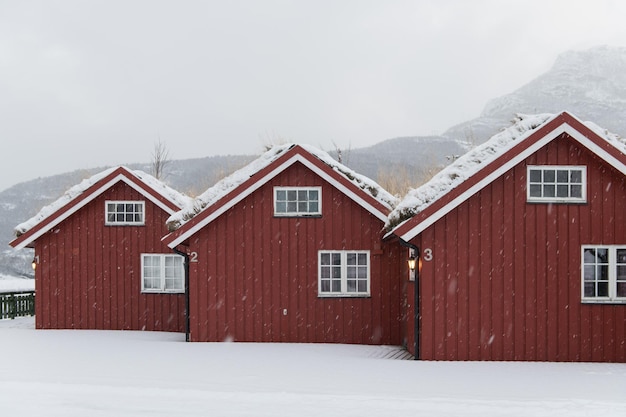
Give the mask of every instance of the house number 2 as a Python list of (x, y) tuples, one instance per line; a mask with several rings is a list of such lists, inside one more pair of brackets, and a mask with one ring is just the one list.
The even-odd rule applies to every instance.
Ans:
[(433, 259), (433, 255), (432, 250), (431, 248), (425, 248), (423, 252), (423, 259), (426, 261), (430, 261)]
[(198, 253), (194, 251), (190, 253), (190, 262), (198, 262)]

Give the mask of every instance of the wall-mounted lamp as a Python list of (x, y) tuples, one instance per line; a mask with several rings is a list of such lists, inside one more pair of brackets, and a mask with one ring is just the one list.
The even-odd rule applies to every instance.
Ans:
[(418, 276), (421, 271), (422, 267), (422, 259), (420, 255), (419, 248), (409, 248), (409, 257), (407, 261), (409, 269), (411, 272), (411, 280), (414, 280), (416, 275)]
[(39, 256), (34, 256), (34, 257), (31, 264), (33, 270), (36, 270), (37, 266), (39, 263)]
[[(417, 265), (417, 258), (411, 253), (408, 260), (408, 266), (411, 271), (414, 271)], [(411, 252), (413, 252), (412, 250)]]

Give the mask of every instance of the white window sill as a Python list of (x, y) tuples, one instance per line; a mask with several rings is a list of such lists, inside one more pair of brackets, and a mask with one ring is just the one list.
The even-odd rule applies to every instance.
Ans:
[(336, 293), (328, 294), (326, 293), (322, 294), (318, 293), (318, 298), (370, 298), (372, 294), (366, 293)]
[(601, 299), (582, 299), (581, 302), (583, 304), (618, 304), (616, 305), (622, 304), (626, 304), (626, 299), (608, 299), (605, 298)]
[(274, 217), (279, 218), (289, 218), (298, 217), (319, 218), (323, 217), (321, 213), (274, 213)]
[(526, 203), (537, 204), (586, 204), (587, 202), (586, 200), (582, 199), (550, 199), (528, 198)]

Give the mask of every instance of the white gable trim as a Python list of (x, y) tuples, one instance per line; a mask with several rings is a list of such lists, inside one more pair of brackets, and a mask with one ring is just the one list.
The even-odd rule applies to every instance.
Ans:
[[(626, 166), (569, 124), (563, 123), (547, 134), (532, 145), (495, 170), (493, 172), (460, 195), (423, 221), (399, 237), (406, 241), (411, 240), (462, 203), (515, 166), (565, 132), (582, 145), (597, 155), (616, 169), (626, 176)], [(396, 229), (401, 227), (401, 223)]]
[(214, 212), (182, 234), (177, 238), (168, 244), (171, 249), (176, 247), (217, 218), (279, 174), (296, 162), (300, 162), (312, 171), (332, 185), (378, 218), (383, 222), (387, 220), (387, 215), (374, 207), (358, 195), (346, 187), (300, 154), (296, 154), (275, 168), (263, 177), (252, 184)]
[[(624, 175), (626, 175), (626, 165), (617, 159), (605, 150), (592, 141), (569, 125), (563, 124), (564, 128), (563, 131), (569, 134), (572, 138), (576, 139), (579, 143), (587, 148), (592, 152), (597, 155), (602, 159)], [(610, 145), (614, 147), (610, 142), (606, 142)], [(616, 148), (618, 151), (620, 150)]]
[[(45, 227), (40, 229), (27, 239), (15, 246), (15, 249), (22, 249), (37, 239), (49, 230), (68, 218), (118, 182), (121, 181), (125, 183), (166, 212), (171, 215), (174, 211), (149, 193), (147, 193), (138, 185), (123, 174), (119, 174), (101, 186), (87, 197), (58, 217), (53, 220)], [(80, 194), (72, 200), (68, 201), (61, 209), (80, 196)], [(47, 218), (43, 218), (39, 223), (45, 222)], [(146, 184), (147, 187), (152, 188)]]

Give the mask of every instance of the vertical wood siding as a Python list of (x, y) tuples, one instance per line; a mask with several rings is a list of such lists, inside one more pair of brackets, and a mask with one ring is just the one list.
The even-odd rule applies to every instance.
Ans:
[[(422, 358), (437, 360), (521, 360), (544, 361), (597, 361), (626, 362), (626, 305), (581, 304), (581, 244), (626, 244), (626, 185), (623, 176), (566, 136), (561, 136), (470, 198), (422, 233), (413, 241), (422, 248), (432, 248), (434, 260), (424, 263), (421, 282), (422, 302)], [(588, 199), (587, 204), (530, 204), (526, 202), (526, 165), (587, 165)]]
[[(198, 261), (190, 267), (191, 315), (191, 340), (197, 341), (325, 342), (372, 344), (401, 344), (404, 337), (403, 313), (401, 302), (403, 290), (400, 277), (405, 255), (397, 250), (397, 242), (381, 242), (383, 223), (301, 164), (296, 163), (198, 232), (189, 241), (189, 251), (198, 253)], [(370, 250), (371, 298), (318, 298), (318, 250), (345, 250)], [(273, 186), (317, 186), (322, 185), (322, 216), (314, 218), (295, 217), (281, 218), (273, 216)]]
[[(168, 215), (125, 183), (119, 182), (74, 214), (36, 240), (35, 251), (41, 261), (36, 271), (36, 327), (62, 329), (118, 329), (131, 330), (184, 331), (184, 294), (141, 294), (140, 253), (171, 253), (170, 249), (161, 243), (162, 236), (166, 233), (165, 224)], [(106, 200), (145, 200), (145, 226), (105, 226), (104, 210)]]

